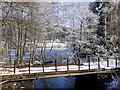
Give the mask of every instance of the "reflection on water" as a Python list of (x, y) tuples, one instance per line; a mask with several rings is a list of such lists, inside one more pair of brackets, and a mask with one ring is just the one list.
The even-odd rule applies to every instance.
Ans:
[(112, 79), (110, 83), (108, 84), (107, 89), (108, 90), (120, 90), (120, 68), (116, 68), (116, 71), (115, 72), (111, 74)]
[[(106, 74), (102, 74), (99, 80), (99, 83), (102, 84), (102, 89), (100, 90), (104, 89), (102, 90), (120, 90), (120, 71), (115, 71), (117, 72), (114, 72)], [(101, 79), (101, 77), (102, 77), (102, 78)]]
[(106, 87), (106, 90), (120, 90), (120, 78), (116, 79), (115, 79), (109, 82), (105, 83)]
[[(70, 89), (71, 90), (77, 90), (81, 89), (85, 88), (83, 89), (89, 88), (91, 90), (91, 89), (94, 90), (120, 90), (120, 78), (118, 78), (110, 80), (110, 78), (105, 79), (107, 80), (103, 79), (105, 80), (101, 82), (98, 81), (100, 80), (95, 80), (94, 76), (89, 76), (91, 75), (87, 76), (88, 75), (84, 76), (79, 76), (61, 77), (51, 78), (39, 79), (35, 80), (35, 90), (41, 90), (45, 89), (56, 90), (59, 88), (62, 88), (66, 90)], [(75, 79), (80, 79), (78, 80)], [(90, 79), (91, 78), (93, 79)], [(91, 81), (88, 81), (89, 80)]]
[(39, 79), (35, 80), (35, 90), (41, 90), (47, 88), (48, 90), (48, 88), (53, 90), (59, 88), (64, 88), (68, 89), (66, 88), (70, 89), (74, 89), (74, 86), (76, 77), (75, 76), (72, 76), (68, 77), (59, 77), (49, 78)]

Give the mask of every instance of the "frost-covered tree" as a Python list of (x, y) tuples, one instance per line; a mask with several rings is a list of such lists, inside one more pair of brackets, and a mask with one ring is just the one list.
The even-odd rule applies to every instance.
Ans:
[[(108, 3), (105, 8), (104, 10), (105, 16), (105, 20), (106, 26), (105, 24), (106, 29), (105, 27), (106, 35), (106, 42), (107, 40), (106, 45), (107, 50), (111, 53), (111, 55), (117, 54), (118, 53), (119, 55), (120, 49), (119, 51), (120, 42), (119, 44), (120, 33), (120, 29), (119, 31), (120, 27), (119, 25), (120, 15), (120, 11), (119, 13), (120, 5), (120, 1), (119, 0), (115, 2), (108, 2)], [(108, 42), (110, 43), (107, 43)]]
[(82, 2), (78, 3), (61, 3), (60, 5), (60, 9), (58, 14), (59, 20), (59, 25), (67, 28), (66, 29), (66, 30), (68, 34), (66, 35), (65, 40), (67, 40), (69, 45), (73, 47), (75, 46), (76, 47), (81, 47), (81, 51), (85, 46), (91, 46), (91, 42), (93, 42), (95, 38), (92, 38), (97, 34), (95, 34), (98, 22), (98, 19), (99, 17), (89, 10), (89, 7), (87, 2)]
[[(2, 25), (1, 34), (2, 38), (5, 43), (5, 47), (8, 51), (8, 53), (11, 53), (10, 49), (11, 51), (14, 47), (17, 51), (17, 59), (16, 57), (17, 62), (21, 64), (23, 62), (26, 50), (31, 50), (31, 57), (34, 58), (35, 50), (33, 49), (37, 48), (37, 44), (40, 43), (40, 48), (42, 47), (41, 51), (42, 50), (44, 50), (44, 55), (45, 53), (46, 45), (46, 41), (52, 41), (53, 44), (55, 39), (58, 39), (62, 41), (62, 42), (66, 42), (70, 45), (68, 46), (74, 48), (72, 49), (77, 49), (77, 47), (80, 47), (81, 51), (86, 47), (90, 49), (94, 44), (94, 40), (96, 36), (95, 31), (96, 33), (96, 27), (98, 23), (98, 19), (99, 17), (94, 14), (89, 10), (88, 3), (83, 2), (77, 3), (67, 3), (53, 2), (55, 3), (49, 2), (43, 2), (39, 3), (31, 2), (2, 2), (2, 9), (1, 7), (2, 13), (1, 19)], [(11, 58), (9, 61), (11, 62)]]
[(114, 0), (104, 2), (101, 0), (96, 0), (96, 1), (91, 3), (90, 6), (90, 8), (93, 12), (94, 13), (100, 16), (99, 21), (98, 28), (97, 33), (98, 31), (98, 40), (99, 38), (98, 42), (99, 41), (98, 45), (103, 46), (106, 52), (103, 53), (106, 53), (110, 55), (115, 54), (112, 52), (119, 52), (118, 47), (119, 49), (119, 7), (120, 3), (119, 0), (114, 1)]
[(17, 50), (16, 53), (17, 56), (16, 61), (21, 64), (23, 62), (23, 58), (25, 54), (25, 50), (30, 47), (29, 46), (28, 43), (31, 42), (32, 42), (37, 39), (38, 35), (38, 33), (37, 33), (39, 28), (38, 11), (37, 13), (38, 8), (38, 4), (37, 3), (27, 2), (1, 2), (2, 4), (1, 3), (2, 16), (1, 21), (2, 25), (1, 34), (2, 38), (5, 43), (5, 48), (7, 48), (7, 49), (6, 53), (7, 52), (9, 56), (10, 62), (11, 64), (11, 51), (14, 47)]

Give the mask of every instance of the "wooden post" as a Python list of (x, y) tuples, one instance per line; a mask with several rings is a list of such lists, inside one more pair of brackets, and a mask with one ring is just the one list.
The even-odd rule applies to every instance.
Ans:
[(69, 71), (69, 61), (67, 57), (67, 71)]
[(109, 57), (107, 57), (107, 67), (109, 67)]
[(55, 61), (54, 57), (53, 56), (52, 59), (53, 65)]
[(88, 60), (89, 66), (88, 64), (89, 67), (89, 71), (90, 69), (90, 56), (88, 54)]
[(57, 73), (57, 60), (55, 58), (55, 70)]
[(62, 55), (62, 65), (64, 63), (64, 59)]
[(80, 58), (78, 58), (78, 70), (80, 70)]
[(43, 71), (44, 74), (44, 61), (42, 65)]
[(14, 59), (14, 75), (16, 70), (15, 67), (16, 69), (15, 65), (16, 63)]
[(29, 75), (30, 73), (30, 59), (29, 61)]
[(100, 58), (98, 56), (98, 67), (100, 70)]
[(44, 72), (44, 58), (42, 56), (42, 62), (43, 74)]
[(116, 68), (117, 66), (117, 58), (116, 56), (115, 60)]

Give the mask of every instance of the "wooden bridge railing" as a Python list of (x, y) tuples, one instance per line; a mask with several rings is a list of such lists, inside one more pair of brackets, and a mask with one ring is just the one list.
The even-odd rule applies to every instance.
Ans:
[[(38, 67), (42, 67), (43, 74), (45, 71), (45, 67), (47, 67), (54, 66), (55, 68), (55, 72), (57, 72), (57, 67), (60, 66), (66, 66), (67, 68), (67, 72), (69, 72), (69, 65), (72, 65), (74, 64), (70, 64), (70, 60), (72, 59), (67, 58), (63, 58), (61, 59), (65, 61), (65, 60), (68, 62), (60, 64), (57, 63), (57, 59), (55, 58), (53, 58), (53, 63), (51, 64), (45, 64), (44, 61), (41, 65), (37, 65)], [(87, 57), (88, 63), (88, 70), (92, 69), (91, 68), (91, 61), (92, 61), (90, 57), (90, 56)], [(79, 57), (77, 60), (78, 62), (79, 63), (75, 64), (74, 65), (78, 65), (78, 70), (80, 70), (81, 65), (81, 61)], [(28, 70), (30, 74), (30, 71), (31, 67), (35, 67), (33, 66), (35, 65), (31, 66), (31, 63), (29, 59), (29, 64), (27, 66), (30, 68)], [(101, 63), (99, 56), (97, 60), (98, 62), (98, 69), (100, 69), (100, 61)], [(18, 67), (14, 61), (14, 66), (13, 64), (14, 68), (14, 75), (16, 72), (16, 67)], [(115, 58), (115, 65), (117, 68), (118, 64), (118, 58)], [(107, 63), (107, 67), (109, 67), (109, 57), (106, 58)], [(26, 66), (25, 65), (25, 67), (26, 67)]]

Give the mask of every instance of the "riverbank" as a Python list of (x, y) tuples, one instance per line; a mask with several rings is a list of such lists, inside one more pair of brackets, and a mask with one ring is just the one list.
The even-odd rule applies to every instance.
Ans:
[(35, 86), (34, 88), (34, 81), (32, 80), (33, 81), (29, 80), (28, 81), (24, 81), (16, 82), (11, 82), (3, 84), (2, 85), (2, 90), (34, 90)]

